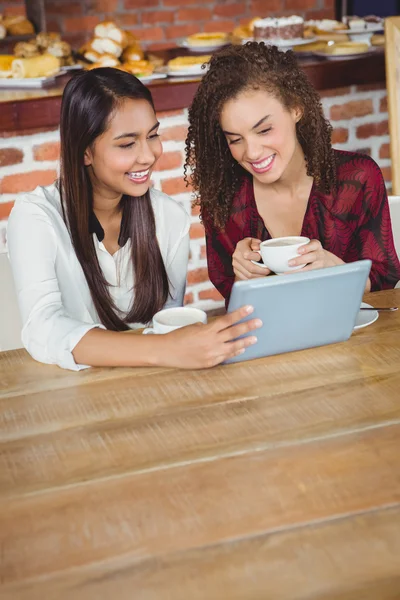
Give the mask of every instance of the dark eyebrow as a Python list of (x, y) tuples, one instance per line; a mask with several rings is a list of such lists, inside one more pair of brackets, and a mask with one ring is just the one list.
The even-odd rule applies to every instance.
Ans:
[[(262, 123), (270, 117), (270, 115), (266, 115), (255, 124), (252, 128), (252, 130), (254, 130), (258, 128)], [(240, 134), (227, 131), (224, 130), (223, 133), (226, 135), (240, 135)]]
[[(139, 134), (135, 132), (130, 132), (132, 133), (124, 133), (114, 138), (114, 140), (117, 140), (128, 137), (136, 138), (140, 135)], [(160, 123), (159, 122), (155, 122), (157, 123), (152, 127), (148, 133), (152, 133), (153, 131), (159, 127)]]

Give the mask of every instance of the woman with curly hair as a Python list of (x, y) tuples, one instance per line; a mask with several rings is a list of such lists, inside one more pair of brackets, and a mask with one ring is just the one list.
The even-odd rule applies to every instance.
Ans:
[(379, 167), (369, 156), (336, 150), (331, 147), (331, 125), (324, 117), (320, 98), (297, 63), (294, 54), (260, 43), (250, 42), (243, 46), (231, 46), (216, 53), (210, 61), (210, 67), (199, 87), (189, 112), (189, 130), (186, 146), (185, 177), (195, 190), (206, 232), (208, 267), (211, 281), (228, 301), (234, 281), (270, 275), (269, 269), (251, 262), (260, 260), (257, 251), (262, 240), (286, 236), (308, 236), (311, 241), (299, 249), (299, 257), (289, 262), (289, 266), (308, 264), (302, 271), (332, 266), (367, 258), (372, 259), (372, 267), (365, 291), (393, 288), (400, 278), (400, 265), (394, 246), (385, 184)]

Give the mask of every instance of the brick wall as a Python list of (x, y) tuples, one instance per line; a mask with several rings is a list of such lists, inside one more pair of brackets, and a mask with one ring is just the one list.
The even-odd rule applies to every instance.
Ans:
[[(73, 43), (79, 44), (90, 35), (97, 22), (106, 19), (115, 19), (119, 25), (131, 31), (141, 39), (145, 47), (159, 48), (170, 47), (179, 39), (197, 31), (230, 31), (236, 26), (255, 16), (298, 14), (311, 18), (334, 17), (334, 0), (117, 0), (45, 0), (48, 30), (59, 31), (64, 34), (64, 38)], [(0, 1), (0, 12), (22, 12), (24, 4), (21, 0), (9, 0), (4, 2)]]
[[(322, 97), (325, 112), (334, 127), (333, 136), (334, 147), (345, 150), (356, 150), (368, 153), (376, 160), (381, 167), (389, 190), (391, 189), (387, 103), (386, 88), (382, 86), (360, 86), (323, 92)], [(203, 227), (199, 221), (197, 208), (191, 210), (191, 197), (183, 181), (184, 142), (187, 130), (187, 111), (173, 111), (159, 114), (164, 153), (153, 176), (154, 186), (177, 199), (191, 215), (192, 224), (191, 229), (190, 258), (186, 302), (209, 308), (221, 303), (221, 298), (208, 280)], [(18, 137), (0, 137), (0, 252), (6, 249), (6, 221), (17, 193), (30, 190), (39, 185), (46, 185), (52, 182), (56, 176), (58, 166), (59, 138), (57, 129)]]

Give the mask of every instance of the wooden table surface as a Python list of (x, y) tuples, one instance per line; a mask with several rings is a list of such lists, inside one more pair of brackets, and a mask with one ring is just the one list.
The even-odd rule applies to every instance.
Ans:
[[(24, 351), (0, 352), (0, 596), (2, 600), (178, 600), (327, 599), (382, 600), (400, 598), (400, 311), (381, 315), (376, 323), (356, 333), (345, 343), (202, 371), (183, 371), (168, 369), (91, 369), (77, 373), (35, 363)], [(366, 300), (377, 305), (400, 305), (400, 290), (370, 294)]]

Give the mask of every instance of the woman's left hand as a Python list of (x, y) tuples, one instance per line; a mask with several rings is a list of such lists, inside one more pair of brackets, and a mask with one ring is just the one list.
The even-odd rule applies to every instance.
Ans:
[(324, 268), (344, 264), (344, 261), (339, 258), (335, 255), (325, 250), (322, 246), (319, 240), (314, 239), (302, 246), (298, 250), (299, 256), (296, 258), (289, 261), (289, 266), (294, 267), (306, 263), (306, 266), (295, 271), (290, 271), (287, 273), (301, 272)]

